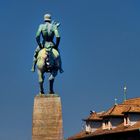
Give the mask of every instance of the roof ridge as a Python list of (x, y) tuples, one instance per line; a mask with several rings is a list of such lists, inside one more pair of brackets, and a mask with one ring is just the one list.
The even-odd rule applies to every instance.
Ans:
[(127, 112), (128, 112), (133, 108), (131, 106), (130, 106)]
[(140, 97), (133, 97), (135, 98), (130, 98), (125, 101), (136, 99), (140, 99)]
[(117, 105), (114, 105), (110, 113), (109, 114), (109, 115), (113, 112)]

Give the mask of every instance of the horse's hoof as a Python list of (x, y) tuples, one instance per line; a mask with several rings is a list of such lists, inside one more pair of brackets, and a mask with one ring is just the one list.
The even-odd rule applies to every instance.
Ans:
[(55, 94), (54, 91), (50, 91), (49, 94)]
[(46, 95), (45, 94), (44, 92), (40, 92), (39, 95), (40, 96)]

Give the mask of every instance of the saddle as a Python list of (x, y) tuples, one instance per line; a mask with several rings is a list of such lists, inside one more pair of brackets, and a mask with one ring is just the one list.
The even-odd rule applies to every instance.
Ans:
[(45, 69), (46, 72), (50, 72), (55, 71), (59, 69), (58, 60), (59, 56), (58, 52), (54, 49), (50, 50), (48, 50), (45, 48), (44, 48), (40, 50), (37, 57), (38, 65), (39, 68), (41, 69)]
[(47, 51), (47, 56), (45, 60), (45, 62), (46, 72), (50, 72), (54, 70), (58, 70), (58, 67), (55, 59), (53, 55), (53, 52), (49, 51)]

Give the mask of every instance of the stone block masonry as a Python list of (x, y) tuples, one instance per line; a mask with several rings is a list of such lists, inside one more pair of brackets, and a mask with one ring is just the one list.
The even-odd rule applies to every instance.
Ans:
[(63, 126), (62, 115), (61, 98), (55, 94), (54, 95), (49, 94), (47, 95), (39, 95), (34, 98), (33, 116), (32, 123), (32, 140), (63, 140)]

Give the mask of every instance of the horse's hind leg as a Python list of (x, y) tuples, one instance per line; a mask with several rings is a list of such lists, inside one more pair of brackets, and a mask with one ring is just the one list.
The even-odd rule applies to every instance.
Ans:
[(49, 93), (51, 94), (54, 94), (53, 86), (55, 77), (56, 77), (57, 73), (57, 71), (52, 71), (50, 76), (49, 77), (49, 81), (50, 85), (49, 83), (49, 91), (50, 89)]
[(49, 92), (50, 94), (54, 94), (53, 86), (54, 82), (54, 79), (50, 80), (49, 81), (49, 85), (50, 83), (49, 88), (50, 91)]
[(40, 89), (40, 93), (43, 94), (44, 94), (43, 83), (44, 82), (39, 82)]
[(43, 84), (44, 82), (44, 73), (42, 71), (38, 70), (39, 81), (40, 91), (41, 94), (44, 94)]

